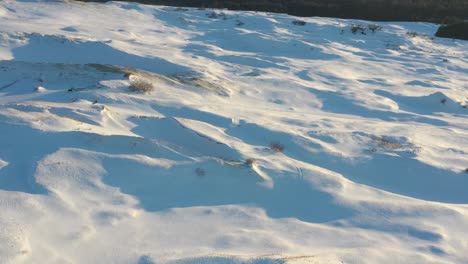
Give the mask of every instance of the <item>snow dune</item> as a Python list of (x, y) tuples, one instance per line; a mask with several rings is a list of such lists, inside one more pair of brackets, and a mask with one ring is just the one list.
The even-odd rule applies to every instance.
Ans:
[[(0, 263), (412, 263), (468, 263), (468, 257), (468, 126), (468, 42), (431, 37), (438, 26), (426, 23), (377, 23), (383, 27), (372, 31), (373, 22), (322, 18), (299, 18), (307, 24), (293, 23), (297, 18), (282, 14), (186, 9), (119, 2), (101, 4), (54, 1), (5, 1), (0, 2), (0, 239)], [(149, 92), (129, 91), (134, 78), (143, 79), (155, 89)], [(361, 25), (363, 29), (353, 33), (353, 25)]]

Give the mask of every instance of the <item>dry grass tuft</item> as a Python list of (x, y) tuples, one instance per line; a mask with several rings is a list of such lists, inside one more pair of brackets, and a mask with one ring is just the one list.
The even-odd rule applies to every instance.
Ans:
[(282, 144), (278, 142), (271, 142), (270, 145), (270, 149), (274, 152), (283, 152), (285, 148), (286, 147)]
[(382, 138), (373, 138), (372, 141), (375, 144), (384, 148), (394, 150), (403, 148), (403, 145), (399, 143), (390, 141), (391, 140), (384, 137), (380, 137)]
[(132, 75), (129, 77), (130, 83), (129, 88), (131, 91), (147, 93), (147, 92), (151, 92), (154, 90), (154, 86), (152, 82), (142, 77)]

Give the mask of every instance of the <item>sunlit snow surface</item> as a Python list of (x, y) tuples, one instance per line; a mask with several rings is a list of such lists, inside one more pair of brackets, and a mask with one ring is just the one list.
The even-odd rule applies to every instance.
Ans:
[[(438, 25), (423, 23), (378, 23), (383, 29), (373, 32), (367, 28), (373, 22), (320, 18), (299, 18), (307, 23), (302, 26), (293, 23), (297, 18), (281, 14), (186, 9), (117, 2), (99, 4), (51, 1), (22, 1), (2, 0), (0, 6), (0, 263), (334, 263), (468, 263), (468, 42), (432, 37)], [(129, 86), (136, 77), (151, 84), (155, 90), (146, 93), (130, 91)], [(352, 33), (352, 24), (359, 24), (366, 29)]]

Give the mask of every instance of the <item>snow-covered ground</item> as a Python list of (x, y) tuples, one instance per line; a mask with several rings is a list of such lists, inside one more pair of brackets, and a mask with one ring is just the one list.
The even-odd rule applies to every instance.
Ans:
[[(299, 18), (278, 14), (188, 9), (115, 2), (104, 4), (28, 0), (1, 0), (0, 5), (0, 263), (218, 263), (468, 263), (468, 42), (432, 37), (438, 25), (423, 23), (378, 23), (382, 28), (373, 28), (371, 22), (322, 18), (301, 18), (306, 24), (292, 23)], [(129, 86), (152, 88), (151, 92), (130, 91)]]

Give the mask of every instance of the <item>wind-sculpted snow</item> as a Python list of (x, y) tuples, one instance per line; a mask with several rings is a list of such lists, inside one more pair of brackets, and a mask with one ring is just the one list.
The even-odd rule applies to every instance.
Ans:
[(377, 23), (327, 18), (298, 18), (280, 14), (177, 8), (115, 2), (102, 4), (67, 1), (4, 1), (0, 2), (0, 229), (0, 263), (398, 263), (468, 263), (468, 207), (468, 41), (433, 38), (437, 25), (422, 23)]

